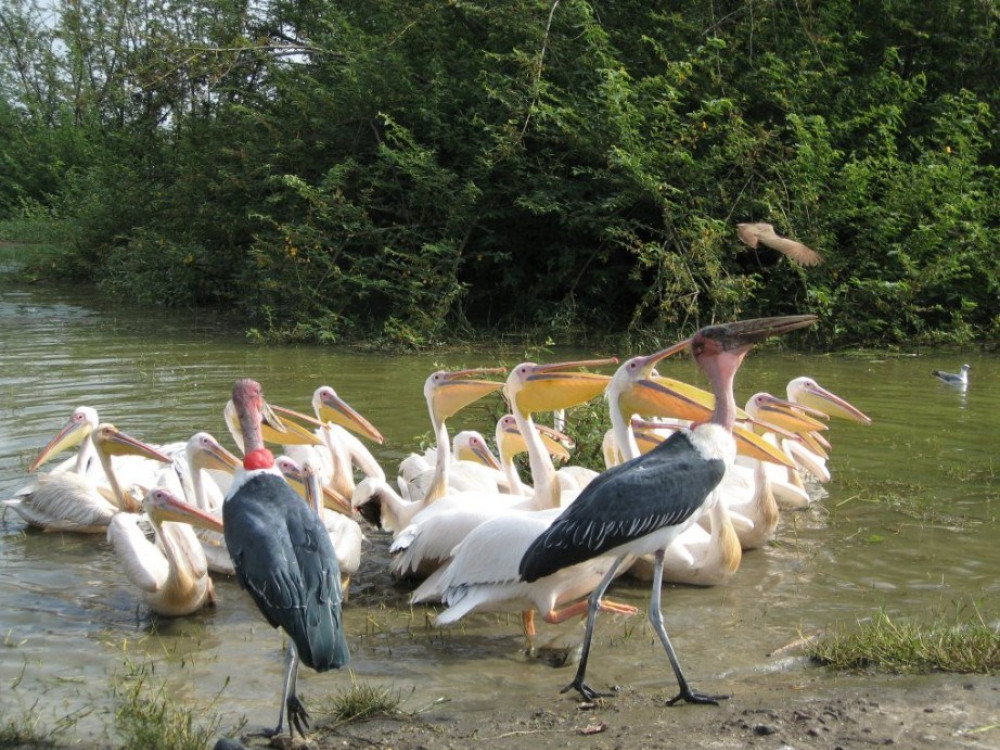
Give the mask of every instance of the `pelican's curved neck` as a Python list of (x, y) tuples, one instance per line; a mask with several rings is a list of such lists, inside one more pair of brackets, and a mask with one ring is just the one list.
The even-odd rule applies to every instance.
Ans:
[(78, 451), (74, 468), (75, 473), (81, 476), (85, 475), (89, 462), (95, 451), (93, 442), (88, 438), (83, 441)]
[(527, 447), (529, 463), (534, 490), (533, 501), (535, 508), (539, 510), (560, 507), (560, 492), (554, 464), (537, 431), (530, 414), (523, 414), (515, 404), (511, 406), (513, 415)]
[(183, 587), (190, 586), (193, 581), (190, 571), (194, 568), (190, 556), (191, 552), (184, 536), (191, 528), (185, 524), (170, 522), (154, 523), (156, 535), (168, 562), (168, 578), (167, 587)]
[(97, 454), (112, 491), (115, 506), (121, 511), (133, 511), (137, 510), (125, 495), (122, 491), (113, 467), (111, 456), (97, 444), (94, 444), (94, 448)]
[(436, 436), (436, 453), (434, 474), (424, 499), (424, 504), (430, 504), (444, 496), (448, 487), (450, 458), (451, 448), (445, 420), (437, 418), (432, 409), (431, 416)]
[(500, 459), (503, 470), (508, 482), (510, 495), (525, 496), (524, 486), (518, 473), (514, 458), (516, 458), (507, 451), (501, 443), (498, 446), (500, 453)]
[(630, 414), (627, 418), (621, 410), (619, 395), (617, 392), (613, 392), (609, 400), (609, 409), (610, 417), (617, 447), (626, 462), (637, 457), (641, 454), (633, 431), (629, 422)]

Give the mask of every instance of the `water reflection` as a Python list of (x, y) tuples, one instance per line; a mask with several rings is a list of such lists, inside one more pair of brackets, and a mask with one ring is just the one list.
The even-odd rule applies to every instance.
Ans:
[[(785, 514), (774, 545), (747, 555), (731, 585), (709, 589), (673, 588), (663, 597), (667, 627), (678, 639), (688, 669), (699, 675), (749, 673), (769, 667), (763, 655), (805, 633), (867, 615), (881, 606), (903, 613), (924, 612), (997, 592), (996, 506), (1000, 362), (984, 355), (971, 360), (974, 376), (967, 391), (946, 387), (930, 374), (933, 369), (957, 371), (965, 357), (856, 358), (813, 356), (769, 350), (751, 354), (736, 383), (740, 398), (762, 389), (782, 396), (788, 379), (808, 374), (873, 417), (871, 428), (839, 421), (830, 425), (832, 479), (823, 502), (803, 512)], [(387, 445), (372, 450), (389, 472), (430, 430), (421, 384), (432, 369), (607, 354), (603, 352), (453, 352), (402, 357), (366, 355), (312, 346), (266, 347), (248, 345), (240, 331), (212, 315), (105, 307), (70, 291), (13, 289), (0, 292), (0, 490), (6, 498), (27, 480), (26, 467), (77, 405), (87, 404), (124, 430), (155, 443), (182, 439), (205, 428), (230, 445), (220, 413), (236, 377), (257, 377), (273, 402), (306, 411), (315, 386), (327, 382), (383, 432)], [(274, 685), (282, 670), (283, 644), (232, 581), (218, 581), (219, 607), (190, 618), (153, 626), (100, 538), (28, 533), (11, 513), (0, 524), (0, 635), (9, 647), (0, 649), (0, 686), (7, 705), (29, 707), (42, 695), (56, 717), (76, 710), (87, 715), (74, 730), (80, 737), (101, 737), (108, 723), (111, 680), (130, 661), (156, 660), (160, 676), (187, 701), (210, 706), (221, 691), (220, 709), (235, 722), (243, 714), (264, 725), (276, 714)], [(431, 630), (426, 611), (406, 605), (407, 589), (388, 580), (385, 537), (369, 530), (364, 562), (345, 612), (358, 677), (392, 683), (405, 691), (418, 684), (427, 702), (444, 695), (474, 711), (529, 683), (545, 694), (567, 682), (570, 676), (524, 660), (518, 616), (475, 615), (449, 631)], [(611, 644), (594, 657), (602, 681), (662, 685), (662, 655), (651, 639), (626, 636), (646, 629), (644, 620), (602, 619), (598, 634)], [(453, 432), (471, 426), (491, 435), (490, 412), (483, 405), (450, 421)], [(676, 358), (662, 363), (662, 374), (706, 385), (691, 360)], [(347, 677), (302, 674), (304, 690), (330, 694), (347, 683)], [(622, 581), (614, 596), (644, 608), (646, 587)]]

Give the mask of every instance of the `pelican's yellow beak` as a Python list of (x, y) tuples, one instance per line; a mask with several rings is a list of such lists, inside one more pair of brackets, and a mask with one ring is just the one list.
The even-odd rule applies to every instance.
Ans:
[[(507, 391), (516, 401), (517, 408), (524, 414), (568, 408), (586, 402), (603, 393), (612, 378), (607, 375), (584, 372), (571, 372), (572, 368), (601, 366), (618, 363), (617, 357), (546, 364), (523, 363), (518, 366), (508, 379)], [(514, 377), (518, 382), (514, 388), (511, 381)]]
[(91, 423), (70, 420), (50, 442), (46, 445), (30, 467), (29, 471), (34, 472), (49, 459), (63, 451), (78, 445), (90, 435), (93, 429)]
[(484, 397), (501, 389), (504, 384), (500, 382), (474, 378), (478, 375), (502, 374), (506, 371), (502, 368), (473, 368), (455, 371), (437, 371), (430, 376), (425, 384), (425, 395), (429, 393), (428, 402), (439, 420), (446, 420), (467, 406)]
[(502, 467), (495, 457), (489, 450), (485, 443), (477, 439), (475, 442), (464, 444), (457, 453), (457, 459), (472, 461), (497, 470), (502, 470)]
[(803, 408), (794, 403), (773, 397), (769, 394), (757, 394), (754, 401), (757, 412), (757, 418), (762, 421), (793, 433), (799, 433), (828, 430), (828, 424), (812, 417), (808, 413), (825, 418), (825, 414), (807, 407)]
[[(570, 450), (575, 447), (575, 442), (568, 436), (547, 426), (535, 424), (535, 427), (547, 451), (555, 460), (563, 461), (570, 459)], [(501, 444), (499, 448), (502, 456), (514, 456), (527, 451), (527, 445), (524, 438), (512, 416), (510, 416), (509, 420), (505, 421), (498, 436)]]
[(241, 466), (241, 462), (229, 451), (220, 444), (217, 443), (201, 449), (198, 453), (198, 467), (203, 469), (223, 471), (232, 474)]
[[(312, 430), (290, 420), (282, 420), (276, 412), (280, 411), (315, 427), (320, 425), (315, 419), (293, 411), (270, 405), (265, 402), (262, 407), (262, 417), (261, 430), (263, 439), (267, 442), (280, 445), (319, 445), (323, 442)], [(224, 409), (224, 419), (231, 434), (242, 450), (243, 445), (239, 420), (233, 401), (229, 400)]]
[[(791, 468), (795, 465), (783, 451), (752, 431), (739, 425), (734, 425), (733, 434), (738, 454), (764, 461), (775, 463)], [(686, 427), (684, 423), (659, 422), (633, 417), (630, 422), (641, 453), (645, 453), (660, 444), (664, 438), (656, 431), (664, 428), (674, 430)]]
[(171, 463), (172, 459), (154, 447), (136, 439), (117, 429), (113, 424), (104, 423), (98, 426), (96, 433), (96, 441), (103, 452), (110, 456), (133, 455), (151, 459), (165, 463)]
[(777, 464), (790, 468), (794, 468), (795, 464), (784, 451), (753, 431), (739, 425), (733, 425), (733, 436), (737, 449), (737, 453), (750, 458)]
[(844, 399), (820, 386), (814, 381), (806, 378), (796, 390), (794, 399), (797, 404), (814, 409), (829, 416), (848, 420), (867, 425), (873, 421), (866, 415)]
[[(716, 399), (712, 393), (678, 380), (664, 377), (655, 377), (638, 381), (629, 389), (621, 394), (620, 405), (623, 413), (665, 417), (699, 422), (711, 419)], [(737, 419), (746, 419), (748, 415), (742, 410), (737, 408)]]
[(382, 434), (364, 417), (346, 402), (332, 392), (324, 392), (318, 409), (320, 420), (331, 422), (362, 436), (370, 439), (380, 445), (384, 444), (385, 440)]
[(188, 504), (181, 500), (165, 489), (153, 489), (145, 496), (142, 507), (150, 516), (162, 521), (170, 521), (184, 523), (219, 533), (223, 533), (223, 523), (220, 519)]
[[(261, 427), (263, 439), (267, 442), (282, 445), (322, 445), (322, 439), (315, 433), (315, 429), (320, 426), (319, 422), (313, 418), (286, 408), (265, 403), (262, 410), (262, 423)], [(283, 419), (280, 415), (287, 417)]]

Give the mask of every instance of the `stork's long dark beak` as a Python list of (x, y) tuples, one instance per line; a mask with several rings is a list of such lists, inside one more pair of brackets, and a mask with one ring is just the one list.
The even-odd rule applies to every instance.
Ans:
[(818, 316), (809, 314), (807, 315), (785, 316), (752, 319), (705, 327), (700, 331), (704, 336), (720, 343), (727, 350), (734, 349), (758, 343), (770, 337), (783, 334), (809, 326), (818, 321)]

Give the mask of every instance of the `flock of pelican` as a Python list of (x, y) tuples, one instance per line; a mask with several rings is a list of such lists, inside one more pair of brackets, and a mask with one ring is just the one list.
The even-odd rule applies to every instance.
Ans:
[[(256, 381), (240, 380), (222, 414), (242, 459), (208, 433), (198, 432), (185, 442), (151, 446), (99, 420), (94, 409), (80, 406), (32, 464), (33, 480), (4, 504), (32, 526), (48, 531), (105, 534), (124, 573), (151, 612), (168, 617), (189, 615), (215, 602), (211, 576), (235, 576), (272, 626), (284, 628), (290, 639), (280, 718), (274, 731), (307, 729), (309, 716), (294, 692), (299, 661), (321, 671), (349, 663), (340, 609), (361, 564), (365, 524), (389, 538), (392, 575), (413, 582), (412, 602), (440, 605), (434, 623), (446, 626), (475, 611), (520, 611), (529, 647), (534, 646), (536, 612), (549, 624), (587, 615), (584, 649), (573, 688), (587, 699), (597, 695), (583, 680), (597, 611), (634, 614), (636, 607), (603, 598), (614, 578), (625, 573), (652, 583), (650, 617), (681, 685), (676, 700), (703, 703), (719, 699), (689, 689), (663, 625), (659, 597), (663, 581), (709, 587), (727, 582), (737, 572), (744, 552), (765, 546), (777, 530), (781, 511), (809, 505), (813, 483), (829, 481), (829, 416), (870, 424), (864, 413), (806, 376), (789, 381), (783, 398), (756, 392), (741, 409), (734, 402), (733, 381), (744, 356), (756, 342), (813, 324), (815, 316), (791, 316), (710, 326), (676, 345), (619, 363), (613, 359), (518, 365), (500, 381), (501, 367), (432, 372), (423, 392), (435, 438), (434, 447), (404, 459), (392, 483), (364, 441), (382, 444), (382, 434), (326, 384), (313, 392), (310, 415), (266, 403)], [(565, 411), (604, 395), (612, 424), (603, 442), (604, 471), (566, 464), (575, 445), (564, 433), (535, 422), (535, 415)], [(446, 421), (477, 400), (502, 392), (509, 410), (492, 429), (492, 443), (475, 430), (450, 437)], [(661, 360), (688, 349), (713, 385), (710, 392), (657, 373)], [(44, 473), (35, 473), (55, 456), (74, 447), (78, 453)], [(522, 476), (514, 459), (526, 452), (530, 476)], [(618, 365), (612, 375), (591, 371)], [(282, 448), (276, 458), (264, 444)]]

